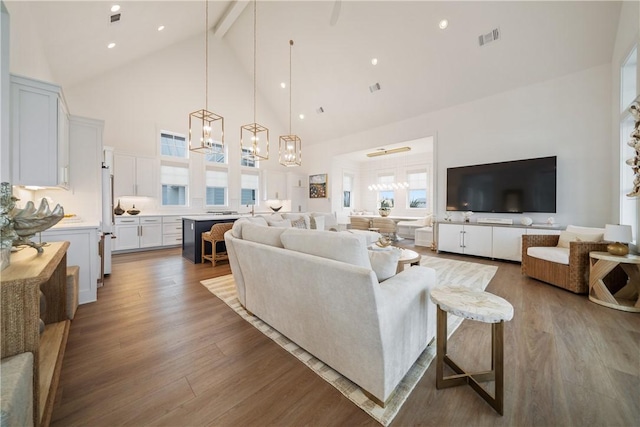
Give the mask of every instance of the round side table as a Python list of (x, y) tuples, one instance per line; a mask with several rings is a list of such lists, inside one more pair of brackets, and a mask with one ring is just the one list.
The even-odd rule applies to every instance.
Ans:
[[(640, 256), (633, 255), (619, 256), (612, 255), (607, 252), (590, 252), (589, 300), (595, 303), (611, 308), (629, 312), (640, 312)], [(610, 272), (619, 265), (628, 277), (627, 284), (613, 295), (605, 283), (605, 279)]]
[[(504, 371), (503, 367), (504, 353), (504, 322), (512, 319), (514, 313), (513, 306), (506, 300), (496, 295), (482, 291), (454, 285), (432, 288), (430, 295), (432, 300), (437, 306), (437, 335), (436, 342), (437, 346), (436, 387), (439, 389), (468, 384), (475, 391), (493, 408), (503, 416), (504, 396)], [(472, 373), (467, 372), (451, 359), (447, 353), (447, 313), (469, 319), (492, 324), (492, 350), (491, 371)], [(488, 381), (495, 381), (494, 396), (490, 395), (479, 383)], [(444, 367), (446, 363), (456, 374), (444, 378)]]

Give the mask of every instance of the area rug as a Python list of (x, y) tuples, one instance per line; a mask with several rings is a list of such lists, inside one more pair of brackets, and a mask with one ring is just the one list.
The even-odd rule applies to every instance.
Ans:
[[(435, 340), (429, 345), (417, 360), (399, 385), (396, 391), (384, 408), (378, 405), (367, 397), (359, 387), (294, 343), (258, 318), (248, 313), (242, 306), (237, 297), (234, 280), (232, 274), (207, 280), (201, 282), (208, 290), (223, 301), (243, 318), (302, 362), (373, 418), (385, 426), (389, 425), (418, 382), (422, 377), (435, 357), (436, 353)], [(437, 274), (437, 283), (442, 284), (457, 284), (476, 289), (485, 289), (497, 270), (495, 266), (423, 256), (419, 264), (435, 269)], [(462, 318), (450, 315), (448, 323), (449, 336), (455, 331), (462, 322)]]

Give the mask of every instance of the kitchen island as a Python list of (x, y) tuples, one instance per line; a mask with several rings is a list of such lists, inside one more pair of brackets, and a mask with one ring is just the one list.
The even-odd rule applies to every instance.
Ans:
[[(203, 232), (209, 231), (214, 224), (219, 223), (224, 223), (233, 222), (239, 218), (246, 215), (235, 214), (231, 215), (218, 215), (200, 215), (186, 216), (182, 217), (182, 256), (193, 263), (197, 264), (202, 262), (201, 243), (201, 237)], [(224, 244), (222, 241), (220, 244)]]

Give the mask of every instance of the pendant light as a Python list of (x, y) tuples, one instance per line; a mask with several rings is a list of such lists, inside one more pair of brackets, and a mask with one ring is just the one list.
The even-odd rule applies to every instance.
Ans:
[[(209, 32), (208, 19), (208, 0), (205, 0), (205, 9), (205, 108), (189, 114), (189, 150), (206, 154), (220, 153), (224, 153), (224, 119), (223, 117), (208, 110), (208, 36)], [(219, 127), (219, 131), (214, 131), (214, 127)]]
[(284, 166), (290, 167), (301, 166), (301, 139), (296, 135), (291, 133), (291, 109), (292, 87), (291, 71), (292, 67), (291, 54), (294, 41), (290, 39), (289, 43), (290, 47), (290, 68), (289, 89), (290, 93), (289, 106), (289, 134), (287, 135), (280, 136), (279, 141), (279, 163)]
[(250, 161), (267, 160), (269, 157), (269, 129), (262, 125), (256, 123), (256, 93), (257, 89), (256, 80), (257, 76), (256, 71), (257, 39), (257, 1), (254, 0), (253, 4), (254, 8), (253, 37), (253, 119), (253, 123), (241, 126), (240, 145), (242, 158)]

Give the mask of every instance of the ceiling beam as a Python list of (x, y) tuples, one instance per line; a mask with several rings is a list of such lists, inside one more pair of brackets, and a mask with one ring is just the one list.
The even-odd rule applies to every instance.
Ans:
[(226, 33), (236, 21), (240, 15), (249, 3), (249, 0), (232, 0), (226, 9), (223, 15), (220, 19), (215, 25), (213, 31), (215, 38), (222, 39)]

